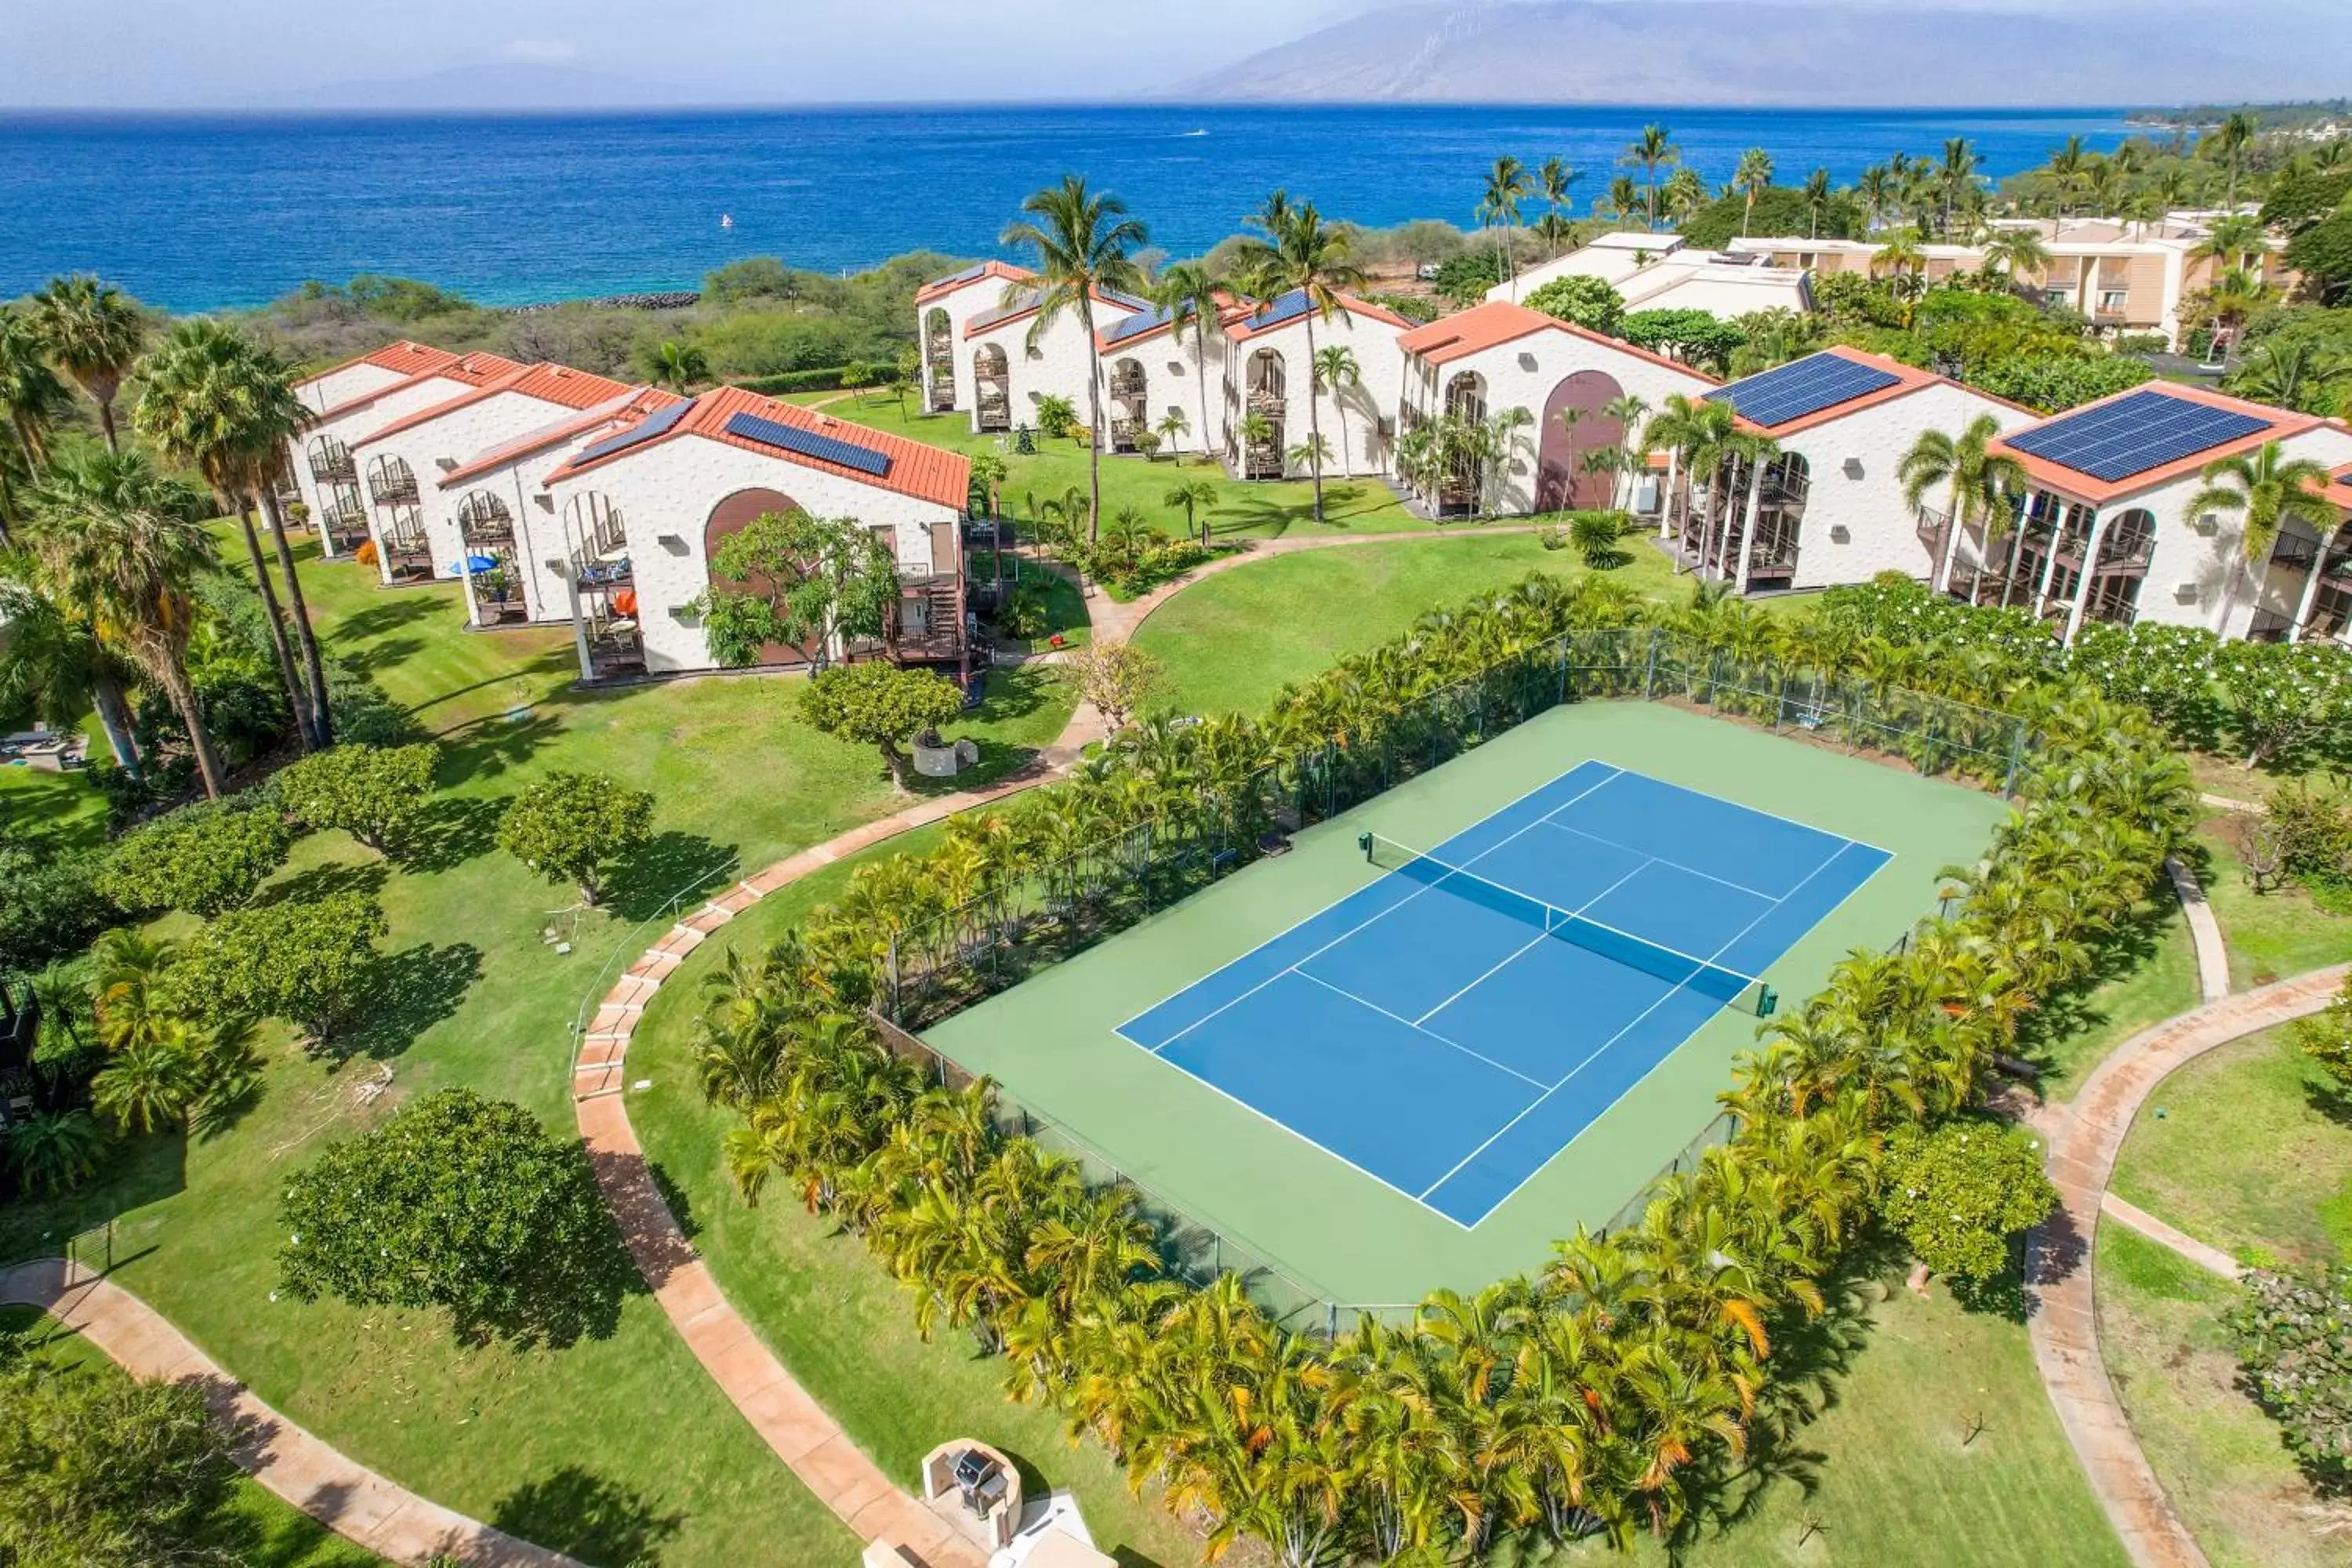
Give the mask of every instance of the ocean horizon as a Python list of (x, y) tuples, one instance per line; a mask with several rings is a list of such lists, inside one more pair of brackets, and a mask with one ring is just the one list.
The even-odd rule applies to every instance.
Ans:
[(710, 270), (751, 255), (777, 255), (793, 266), (839, 273), (920, 248), (969, 257), (1003, 254), (996, 239), (1025, 195), (1071, 171), (1120, 195), (1168, 254), (1197, 254), (1227, 235), (1277, 185), (1337, 217), (1381, 227), (1421, 217), (1470, 226), (1488, 164), (1506, 152), (1532, 164), (1559, 155), (1584, 174), (1573, 191), (1581, 216), (1619, 172), (1618, 153), (1644, 124), (1662, 121), (1710, 186), (1728, 179), (1744, 148), (1764, 146), (1788, 184), (1822, 166), (1842, 184), (1896, 151), (1931, 157), (1951, 135), (1973, 142), (1984, 173), (1996, 179), (2040, 163), (2069, 134), (2106, 149), (2131, 133), (2125, 109), (1744, 109), (1596, 105), (1197, 105), (1153, 103), (636, 110), (606, 112), (0, 111), (0, 299), (18, 295), (65, 271), (95, 270), (148, 302), (183, 311), (257, 306), (314, 279), (337, 284), (362, 272), (414, 277), (498, 306), (697, 288)]

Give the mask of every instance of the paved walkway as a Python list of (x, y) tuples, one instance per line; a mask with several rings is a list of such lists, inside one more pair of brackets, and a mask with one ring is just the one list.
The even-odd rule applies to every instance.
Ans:
[(416, 1496), (352, 1460), (286, 1418), (226, 1374), (165, 1320), (126, 1289), (60, 1258), (46, 1258), (0, 1270), (0, 1301), (31, 1306), (49, 1313), (140, 1379), (199, 1380), (215, 1418), (232, 1433), (232, 1455), (266, 1489), (358, 1545), (397, 1564), (420, 1565), (442, 1552), (472, 1568), (581, 1568), (572, 1559), (527, 1542)]
[(2142, 1105), (2167, 1076), (2189, 1060), (2242, 1037), (2321, 1010), (2342, 986), (2351, 964), (2315, 972), (2212, 1002), (2135, 1036), (2099, 1063), (2069, 1104), (2052, 1108), (2050, 1173), (2061, 1194), (2061, 1209), (2029, 1237), (2027, 1269), (2030, 1337), (2042, 1381), (2092, 1487), (2134, 1563), (2141, 1568), (2205, 1568), (2207, 1560), (2177, 1515), (2136, 1440), (2108, 1375), (2098, 1344), (2095, 1250), (2098, 1222), (2117, 1154)]
[(2231, 988), (2228, 955), (2223, 935), (2196, 877), (2176, 858), (2168, 858), (2164, 866), (2180, 902), (2191, 933), (2202, 999), (2210, 1003), (2229, 995)]

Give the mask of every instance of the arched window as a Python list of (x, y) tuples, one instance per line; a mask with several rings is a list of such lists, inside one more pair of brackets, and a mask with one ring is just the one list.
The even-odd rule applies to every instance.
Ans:
[(461, 537), (469, 544), (482, 544), (511, 541), (513, 536), (512, 516), (504, 500), (493, 490), (477, 489), (467, 493), (460, 501), (457, 514)]
[(2136, 618), (2137, 598), (2153, 554), (2157, 517), (2147, 508), (2134, 508), (2108, 521), (2101, 534), (2096, 558), (2083, 602), (2083, 619), (2126, 626)]
[(1465, 372), (1455, 374), (1447, 384), (1444, 395), (1444, 409), (1447, 416), (1460, 419), (1466, 423), (1476, 423), (1484, 420), (1486, 415), (1486, 390), (1482, 377), (1475, 373)]
[(1011, 395), (1008, 359), (1003, 346), (990, 342), (975, 351), (972, 363), (975, 380), (977, 426), (982, 431), (1011, 429)]
[(322, 487), (333, 484), (356, 484), (358, 476), (352, 453), (341, 440), (331, 435), (323, 435), (313, 438), (307, 448), (308, 465), (313, 480)]
[(1113, 363), (1108, 375), (1110, 444), (1113, 451), (1135, 451), (1136, 437), (1148, 426), (1148, 379), (1142, 363), (1132, 357), (1123, 357)]
[(952, 367), (952, 325), (947, 310), (935, 305), (927, 314), (924, 321), (924, 362), (929, 406), (934, 413), (953, 407), (955, 394)]
[(1286, 424), (1286, 367), (1279, 351), (1264, 347), (1252, 354), (1244, 370), (1245, 393), (1240, 426), (1242, 471), (1244, 479), (1278, 479), (1284, 476), (1287, 445)]
[(372, 458), (368, 471), (368, 487), (371, 500), (377, 507), (415, 506), (419, 499), (415, 474), (403, 458), (386, 454)]
[[(1535, 509), (1538, 512), (1606, 508), (1614, 505), (1621, 491), (1620, 475), (1606, 463), (1620, 449), (1625, 436), (1623, 422), (1604, 413), (1606, 406), (1622, 395), (1622, 385), (1606, 373), (1581, 370), (1561, 380), (1547, 399), (1537, 435), (1538, 460)], [(1604, 455), (1598, 464), (1593, 459), (1596, 453)]]

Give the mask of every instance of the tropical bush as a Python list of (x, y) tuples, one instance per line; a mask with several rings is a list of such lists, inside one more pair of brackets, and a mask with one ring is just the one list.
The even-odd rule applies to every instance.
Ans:
[(2154, 372), (2147, 360), (2121, 354), (2095, 356), (2074, 353), (2019, 353), (1995, 359), (1968, 373), (1968, 381), (1980, 390), (2050, 415), (2136, 386), (2151, 379)]
[(2342, 990), (2325, 1010), (2291, 1026), (2290, 1034), (2296, 1046), (2335, 1079), (2342, 1090), (2352, 1091), (2352, 979), (2348, 977)]
[(300, 1302), (331, 1297), (359, 1306), (446, 1310), (459, 1338), (563, 1345), (589, 1333), (610, 1333), (627, 1268), (583, 1151), (575, 1139), (552, 1137), (523, 1107), (446, 1089), (406, 1103), (380, 1128), (336, 1144), (287, 1184), (280, 1205), (288, 1237), (278, 1255), (283, 1289)]
[(1522, 302), (1530, 309), (1599, 332), (1614, 334), (1622, 324), (1625, 314), (1623, 296), (1605, 280), (1595, 277), (1571, 275), (1555, 279), (1528, 292)]
[(375, 942), (389, 933), (387, 919), (373, 896), (355, 891), (271, 903), (223, 914), (192, 937), (169, 974), (164, 989), (183, 1016), (204, 1016), (208, 1010), (252, 1017), (274, 1016), (292, 1021), (303, 1030), (314, 1047), (326, 1043), (356, 1011), (375, 969)]
[(2352, 1265), (2294, 1271), (2251, 1270), (2243, 1279), (2246, 1300), (2229, 1318), (2242, 1363), (2258, 1403), (2282, 1426), (2288, 1446), (2316, 1479), (2331, 1489), (2352, 1484)]
[(280, 814), (267, 800), (248, 795), (179, 808), (133, 831), (118, 843), (96, 880), (99, 891), (126, 911), (178, 910), (210, 917), (249, 901), (262, 882), (284, 863), (292, 837)]
[(1956, 1120), (1931, 1130), (1916, 1124), (1899, 1126), (1889, 1139), (1882, 1176), (1879, 1213), (1929, 1270), (1978, 1282), (2007, 1271), (2015, 1237), (2047, 1217), (2059, 1195), (2043, 1172), (2042, 1142), (2024, 1129), (1984, 1120)]
[(584, 904), (595, 907), (619, 866), (644, 847), (650, 837), (654, 798), (650, 792), (627, 787), (607, 775), (560, 770), (525, 789), (509, 803), (497, 832), (499, 846), (551, 882), (572, 882)]
[(1704, 369), (1723, 371), (1745, 341), (1740, 330), (1705, 310), (1691, 309), (1656, 309), (1632, 312), (1623, 317), (1619, 331), (1627, 342)]
[(903, 668), (881, 660), (829, 668), (812, 677), (800, 694), (799, 710), (803, 719), (823, 733), (877, 750), (896, 789), (906, 790), (911, 784), (911, 759), (903, 748), (920, 735), (955, 719), (962, 712), (963, 694), (954, 684), (934, 671)]
[[(732, 954), (697, 1036), (705, 1093), (741, 1115), (726, 1159), (747, 1199), (781, 1182), (864, 1242), (912, 1290), (921, 1328), (958, 1327), (1007, 1363), (1007, 1388), (1102, 1439), (1136, 1480), (1184, 1499), (1216, 1549), (1252, 1538), (1287, 1568), (1349, 1558), (1475, 1559), (1507, 1531), (1691, 1540), (1703, 1497), (1738, 1470), (1748, 1431), (1775, 1412), (1774, 1342), (1823, 1306), (1822, 1283), (1875, 1214), (1890, 1138), (1979, 1118), (1991, 1068), (2038, 1000), (2091, 973), (2099, 943), (2129, 919), (2194, 816), (2186, 772), (2147, 716), (2105, 699), (2048, 655), (2000, 652), (2011, 618), (1993, 616), (1983, 658), (1935, 658), (1853, 629), (1871, 602), (1788, 628), (1737, 602), (1675, 612), (1646, 605), (1603, 579), (1538, 580), (1423, 620), (1403, 637), (1280, 693), (1266, 717), (1136, 724), (1069, 784), (949, 822), (936, 851), (861, 867), (840, 900), (757, 955)], [(1896, 953), (1850, 955), (1821, 994), (1777, 1017), (1726, 1097), (1737, 1133), (1655, 1190), (1640, 1219), (1612, 1234), (1567, 1237), (1540, 1274), (1425, 1300), (1409, 1321), (1286, 1327), (1259, 1310), (1237, 1276), (1186, 1279), (1126, 1189), (1089, 1189), (1073, 1164), (998, 1125), (986, 1081), (949, 1089), (885, 1047), (866, 1005), (900, 994), (899, 960), (931, 942), (954, 958), (991, 941), (978, 931), (1039, 886), (1052, 901), (1003, 951), (1029, 965), (1140, 915), (1122, 849), (1145, 825), (1158, 846), (1249, 844), (1256, 781), (1381, 757), (1438, 704), (1475, 689), (1496, 700), (1453, 706), (1461, 745), (1493, 732), (1530, 672), (1501, 650), (1540, 648), (1540, 689), (1557, 692), (1554, 642), (1656, 626), (1748, 669), (1778, 656), (1792, 669), (1867, 672), (1887, 701), (2007, 702), (2042, 734), (2041, 752), (2020, 759), (2019, 806), (1979, 864), (1954, 876), (1955, 904)], [(1994, 1229), (2031, 1205), (1993, 1204)]]
[(95, 850), (71, 850), (18, 840), (0, 830), (0, 973), (37, 971), (82, 950), (115, 914), (114, 907), (98, 887), (105, 856)]
[(282, 809), (312, 829), (342, 829), (362, 844), (381, 853), (390, 853), (420, 819), (431, 795), (439, 750), (430, 742), (387, 748), (351, 743), (303, 757), (279, 772), (272, 781)]

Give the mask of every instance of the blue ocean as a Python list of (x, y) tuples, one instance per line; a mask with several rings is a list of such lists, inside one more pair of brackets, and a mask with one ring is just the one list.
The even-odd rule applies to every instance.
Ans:
[(1558, 155), (1583, 173), (1575, 191), (1580, 213), (1606, 190), (1623, 146), (1646, 122), (1661, 121), (1710, 185), (1727, 180), (1743, 149), (1764, 146), (1787, 184), (1822, 165), (1842, 183), (1896, 150), (1932, 156), (1948, 136), (1967, 136), (1994, 177), (2038, 163), (2070, 133), (2105, 148), (2126, 134), (2121, 110), (1790, 110), (1477, 106), (1113, 108), (1063, 106), (652, 112), (480, 117), (0, 114), (0, 299), (16, 295), (64, 270), (94, 269), (151, 302), (182, 310), (257, 304), (314, 279), (337, 283), (362, 271), (416, 276), (493, 305), (696, 286), (708, 271), (740, 257), (772, 253), (799, 267), (839, 271), (919, 248), (985, 256), (1024, 195), (1070, 171), (1119, 194), (1170, 254), (1197, 253), (1234, 230), (1243, 216), (1278, 185), (1339, 216), (1381, 226), (1420, 216), (1470, 224), (1488, 163), (1506, 152), (1532, 163)]

